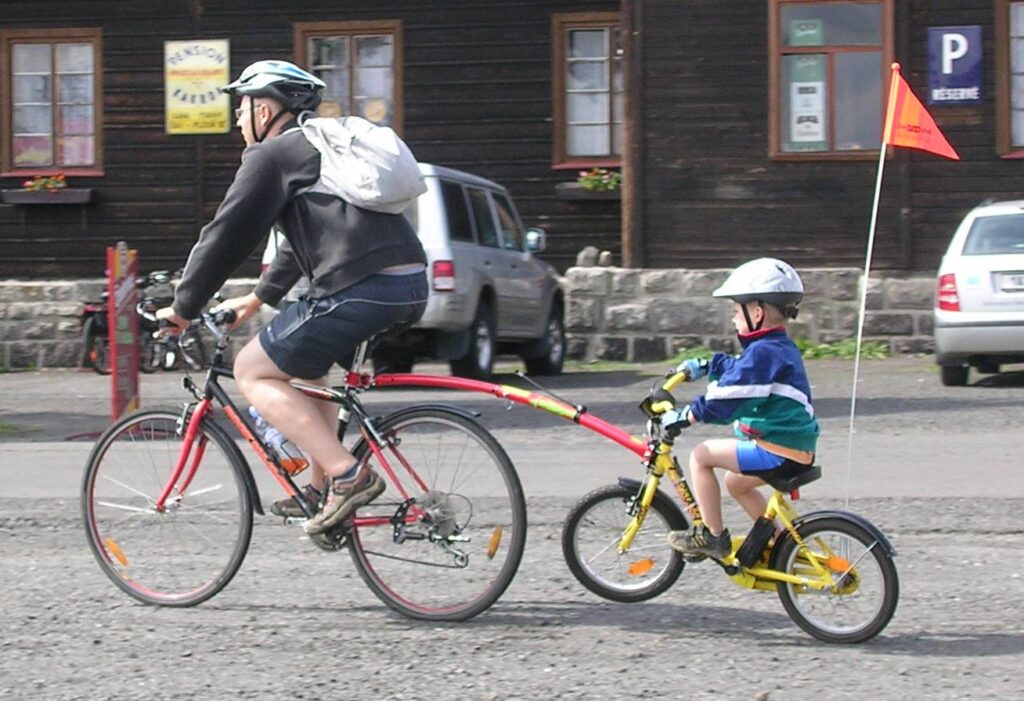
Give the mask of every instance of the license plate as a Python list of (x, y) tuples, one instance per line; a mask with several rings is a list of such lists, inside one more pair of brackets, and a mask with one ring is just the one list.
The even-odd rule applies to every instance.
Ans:
[(1005, 273), (1001, 275), (1001, 289), (1004, 291), (1024, 291), (1024, 272), (1020, 273)]

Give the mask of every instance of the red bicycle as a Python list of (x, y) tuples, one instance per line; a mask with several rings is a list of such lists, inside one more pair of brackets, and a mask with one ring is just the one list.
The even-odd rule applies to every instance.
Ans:
[[(359, 373), (368, 344), (361, 345), (343, 387), (335, 389), (293, 382), (306, 395), (338, 404), (339, 441), (353, 421), (361, 434), (352, 451), (386, 480), (387, 490), (380, 498), (331, 531), (310, 537), (316, 545), (330, 552), (347, 548), (364, 582), (389, 607), (411, 618), (435, 621), (466, 620), (484, 611), (500, 597), (515, 576), (526, 544), (526, 506), (520, 479), (502, 446), (468, 412), (443, 404), (420, 404), (374, 418), (359, 402), (359, 394), (375, 385), (374, 379)], [(236, 574), (247, 552), (253, 530), (253, 512), (263, 514), (258, 489), (247, 461), (227, 430), (214, 420), (218, 406), (283, 488), (310, 518), (319, 507), (305, 498), (282, 461), (258, 435), (245, 412), (241, 412), (218, 382), (233, 375), (222, 363), (233, 313), (203, 314), (203, 321), (217, 339), (213, 361), (201, 388), (186, 375), (183, 386), (195, 397), (180, 412), (149, 410), (128, 416), (106, 430), (91, 452), (82, 482), (82, 511), (88, 543), (105, 574), (123, 591), (148, 605), (195, 606), (220, 592)], [(288, 518), (285, 523), (302, 524), (304, 518)]]

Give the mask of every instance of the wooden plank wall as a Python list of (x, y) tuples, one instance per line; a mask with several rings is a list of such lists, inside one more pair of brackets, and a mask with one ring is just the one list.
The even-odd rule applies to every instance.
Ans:
[[(233, 76), (253, 60), (270, 57), (292, 59), (292, 22), (400, 19), (404, 27), (405, 138), (421, 160), (467, 170), (509, 186), (526, 225), (547, 228), (550, 249), (542, 257), (564, 270), (587, 243), (618, 251), (620, 220), (618, 202), (568, 202), (555, 198), (555, 184), (575, 179), (575, 172), (552, 171), (550, 29), (553, 12), (617, 11), (619, 0), (448, 0), (444, 2), (308, 0), (300, 4), (284, 0), (206, 0), (61, 2), (17, 0), (4, 3), (3, 27), (89, 26), (103, 28), (105, 176), (97, 178), (71, 178), (71, 186), (93, 188), (95, 202), (85, 206), (0, 206), (0, 276), (24, 278), (96, 277), (103, 274), (103, 250), (112, 242), (123, 239), (140, 250), (143, 270), (181, 266), (201, 225), (212, 216), (236, 168), (242, 144), (239, 134), (208, 136), (167, 136), (163, 124), (163, 41), (196, 38), (230, 38)], [(258, 250), (240, 274), (257, 273)], [(21, 178), (1, 178), (0, 188), (20, 187)]]
[[(645, 69), (643, 90), (645, 157), (644, 215), (648, 267), (698, 267), (726, 265), (763, 253), (774, 253), (798, 264), (862, 266), (878, 161), (810, 163), (773, 162), (767, 158), (767, 12), (765, 0), (741, 0), (725, 6), (712, 0), (644, 0)], [(979, 107), (940, 107), (933, 110), (936, 120), (965, 161), (958, 163), (901, 148), (885, 167), (874, 263), (882, 268), (935, 269), (955, 226), (966, 212), (984, 198), (1019, 198), (1019, 162), (1000, 159), (995, 152), (994, 89), (994, 46), (991, 42), (992, 4), (987, 0), (897, 1), (897, 51), (906, 50), (910, 59), (900, 56), (905, 76), (923, 99), (927, 81), (927, 27), (979, 24), (985, 36), (985, 98)], [(901, 210), (906, 205), (907, 246), (900, 247)]]

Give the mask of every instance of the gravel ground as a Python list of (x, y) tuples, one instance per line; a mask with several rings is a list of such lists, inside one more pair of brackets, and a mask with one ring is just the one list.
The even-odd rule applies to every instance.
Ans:
[[(709, 564), (690, 565), (674, 588), (651, 602), (629, 605), (606, 602), (585, 591), (570, 575), (561, 557), (559, 531), (570, 500), (547, 498), (530, 501), (531, 522), (526, 554), (516, 580), (493, 609), (465, 624), (427, 624), (402, 619), (380, 604), (362, 584), (346, 553), (324, 553), (271, 517), (258, 517), (249, 556), (235, 580), (213, 600), (192, 609), (150, 608), (121, 594), (101, 573), (83, 541), (76, 501), (5, 500), (0, 518), (0, 549), (5, 597), (0, 662), (0, 699), (376, 698), (391, 699), (681, 698), (770, 699), (1024, 698), (1019, 670), (1024, 659), (1024, 624), (1020, 616), (1024, 579), (1020, 558), (1005, 558), (1008, 549), (1020, 555), (1022, 500), (860, 500), (855, 505), (888, 532), (897, 550), (902, 593), (896, 616), (881, 637), (860, 646), (829, 646), (808, 637), (789, 620), (775, 595), (738, 589)], [(804, 510), (837, 506), (803, 499)]]

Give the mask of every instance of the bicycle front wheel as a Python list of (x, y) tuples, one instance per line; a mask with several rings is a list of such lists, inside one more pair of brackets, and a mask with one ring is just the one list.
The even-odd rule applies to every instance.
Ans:
[(784, 540), (773, 557), (773, 568), (792, 575), (813, 578), (817, 575), (808, 558), (808, 553), (829, 570), (833, 580), (833, 585), (823, 590), (782, 582), (777, 583), (778, 595), (788, 614), (804, 631), (821, 640), (834, 643), (859, 643), (874, 637), (886, 627), (896, 609), (899, 589), (897, 572), (891, 557), (882, 543), (871, 532), (850, 520), (832, 517), (800, 524), (796, 530), (806, 545), (806, 549), (791, 538)]
[(570, 570), (579, 582), (595, 594), (610, 600), (629, 603), (647, 600), (658, 596), (674, 584), (684, 569), (685, 563), (680, 553), (671, 548), (666, 541), (671, 530), (686, 530), (687, 520), (663, 493), (658, 492), (628, 552), (619, 553), (618, 546), (625, 530), (633, 519), (628, 509), (638, 490), (618, 485), (610, 485), (595, 490), (584, 496), (571, 510), (563, 528), (562, 541), (563, 555)]
[[(349, 535), (349, 547), (356, 567), (366, 584), (387, 606), (410, 618), (434, 621), (457, 621), (471, 618), (490, 607), (511, 583), (521, 560), (526, 540), (526, 507), (522, 488), (512, 463), (499, 443), (478, 423), (454, 411), (436, 408), (412, 408), (386, 417), (376, 429), (384, 440), (383, 455), (394, 476), (390, 475), (366, 442), (360, 442), (353, 452), (358, 459), (364, 460), (387, 481), (388, 489), (376, 502), (360, 509)], [(402, 499), (395, 477), (410, 498)]]
[(171, 475), (184, 442), (177, 432), (178, 414), (155, 410), (136, 413), (114, 424), (99, 439), (90, 456), (82, 482), (82, 510), (87, 540), (103, 572), (123, 591), (149, 605), (192, 606), (212, 597), (229, 583), (244, 559), (252, 535), (252, 501), (245, 477), (246, 462), (223, 429), (204, 421), (194, 443), (189, 463), (198, 458), (200, 462), (190, 483), (183, 485), (188, 468), (160, 511), (154, 505)]

